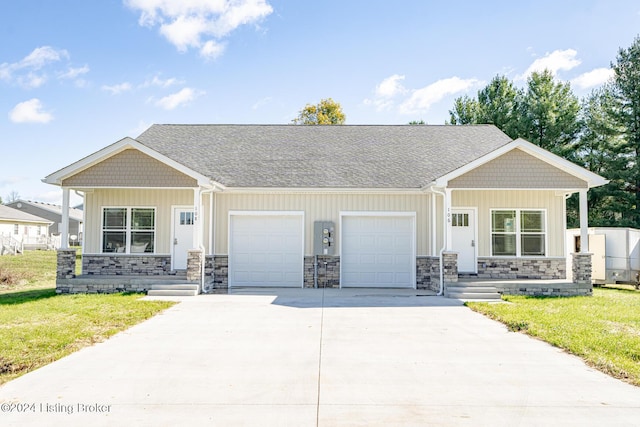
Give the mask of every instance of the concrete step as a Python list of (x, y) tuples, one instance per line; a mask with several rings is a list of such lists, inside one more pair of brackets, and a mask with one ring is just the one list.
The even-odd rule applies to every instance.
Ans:
[(445, 292), (445, 297), (464, 300), (500, 300), (501, 296), (493, 286), (472, 285), (466, 284), (459, 284), (446, 287)]
[(148, 296), (194, 296), (198, 295), (199, 286), (195, 284), (176, 283), (174, 284), (152, 285), (150, 290), (146, 291)]

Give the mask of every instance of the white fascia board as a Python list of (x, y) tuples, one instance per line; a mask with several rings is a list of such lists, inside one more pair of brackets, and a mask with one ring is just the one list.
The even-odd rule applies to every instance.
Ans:
[(588, 188), (596, 187), (609, 183), (606, 179), (542, 148), (521, 138), (519, 138), (511, 142), (439, 178), (435, 182), (429, 185), (443, 188), (447, 186), (449, 181), (458, 177), (511, 151), (515, 149), (519, 149), (569, 174), (587, 182)]
[(135, 149), (177, 170), (182, 173), (195, 179), (200, 187), (212, 187), (225, 188), (222, 185), (213, 181), (207, 177), (175, 161), (129, 137), (126, 137), (106, 147), (49, 175), (42, 180), (45, 183), (61, 186), (63, 180), (88, 168), (102, 161), (127, 149)]

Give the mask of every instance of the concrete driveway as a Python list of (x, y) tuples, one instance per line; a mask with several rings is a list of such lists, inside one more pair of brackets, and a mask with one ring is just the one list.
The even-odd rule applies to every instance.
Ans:
[(190, 297), (163, 313), (100, 344), (85, 349), (0, 387), (0, 425), (121, 426), (217, 425), (222, 426), (393, 426), (456, 425), (474, 426), (553, 425), (597, 426), (638, 425), (640, 421), (640, 389), (609, 377), (584, 365), (580, 360), (542, 342), (517, 334), (461, 305), (460, 301), (431, 296), (416, 296), (416, 291), (330, 290), (265, 290), (255, 293)]

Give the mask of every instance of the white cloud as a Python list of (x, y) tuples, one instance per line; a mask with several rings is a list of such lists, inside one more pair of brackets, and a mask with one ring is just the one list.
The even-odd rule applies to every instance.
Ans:
[(203, 92), (197, 92), (190, 88), (182, 88), (179, 92), (166, 96), (155, 102), (155, 105), (164, 109), (168, 110), (172, 110), (180, 106), (188, 104), (199, 96), (203, 94)]
[(471, 88), (482, 83), (482, 82), (476, 79), (461, 79), (458, 77), (450, 77), (452, 78), (442, 79), (420, 89), (413, 91), (410, 97), (399, 106), (399, 112), (403, 114), (413, 114), (425, 112), (434, 104), (440, 101), (447, 96), (467, 91)]
[(64, 79), (75, 79), (79, 76), (87, 73), (91, 70), (90, 69), (87, 64), (82, 67), (77, 68), (69, 67), (67, 71), (59, 74), (57, 78)]
[(391, 109), (395, 103), (393, 99), (398, 96), (407, 93), (407, 89), (400, 83), (405, 79), (405, 75), (394, 74), (382, 80), (376, 87), (374, 91), (374, 99), (364, 99), (364, 105), (374, 105), (377, 111), (382, 111)]
[(576, 58), (577, 54), (577, 51), (573, 49), (567, 49), (565, 50), (556, 50), (550, 53), (548, 53), (543, 57), (536, 59), (527, 69), (523, 74), (515, 77), (515, 80), (524, 80), (534, 72), (540, 72), (546, 69), (550, 71), (555, 76), (559, 70), (565, 71), (570, 70), (581, 64), (581, 61)]
[(226, 45), (223, 43), (218, 42), (213, 40), (209, 40), (201, 47), (200, 51), (200, 55), (205, 58), (210, 60), (215, 59), (220, 56), (224, 52)]
[(47, 123), (53, 120), (53, 116), (50, 112), (43, 111), (43, 107), (41, 101), (34, 97), (33, 99), (17, 104), (9, 113), (10, 120), (15, 123)]
[(582, 74), (575, 78), (570, 81), (571, 85), (576, 87), (580, 89), (586, 89), (601, 85), (605, 83), (613, 77), (614, 73), (611, 68), (598, 68), (591, 71)]
[(47, 79), (41, 75), (36, 76), (33, 72), (41, 69), (51, 63), (59, 61), (64, 58), (69, 58), (67, 50), (57, 50), (49, 46), (43, 46), (35, 49), (29, 54), (18, 62), (12, 63), (4, 63), (0, 64), (0, 79), (10, 81), (14, 79), (15, 74), (22, 70), (27, 71), (27, 76), (18, 76), (18, 83), (27, 87), (38, 87)]
[(50, 63), (59, 61), (64, 58), (69, 58), (69, 53), (65, 50), (57, 50), (49, 46), (43, 46), (35, 49), (28, 55), (19, 62), (11, 65), (16, 69), (28, 68), (36, 70), (41, 68)]
[(406, 92), (406, 90), (400, 82), (406, 78), (402, 75), (395, 74), (391, 76), (384, 79), (381, 83), (376, 86), (375, 92), (376, 96), (381, 97), (389, 98)]
[(139, 86), (141, 88), (145, 88), (153, 86), (165, 88), (175, 85), (182, 84), (185, 82), (179, 80), (175, 78), (162, 79), (156, 75), (151, 79), (147, 79), (144, 83)]
[(104, 85), (102, 86), (102, 90), (109, 92), (113, 95), (118, 95), (124, 92), (128, 91), (132, 89), (132, 85), (127, 82), (109, 86), (108, 85)]
[(28, 89), (32, 89), (37, 88), (45, 84), (47, 80), (47, 76), (43, 74), (39, 74), (31, 72), (23, 76), (18, 76), (16, 80), (20, 86)]
[(129, 8), (140, 12), (139, 25), (150, 27), (159, 26), (159, 32), (182, 53), (191, 48), (200, 49), (200, 55), (208, 59), (213, 59), (222, 54), (225, 45), (220, 41), (241, 25), (255, 24), (273, 12), (273, 8), (264, 0), (184, 0), (180, 1), (168, 0), (123, 0)]
[(45, 84), (48, 80), (48, 73), (53, 71), (61, 79), (75, 80), (80, 75), (87, 73), (90, 68), (86, 65), (78, 68), (74, 68), (68, 65), (65, 71), (60, 70), (56, 71), (53, 64), (69, 59), (69, 53), (63, 49), (56, 49), (50, 46), (42, 46), (35, 49), (21, 60), (13, 63), (4, 63), (0, 64), (0, 79), (12, 83), (16, 83), (24, 88), (29, 89), (37, 88)]

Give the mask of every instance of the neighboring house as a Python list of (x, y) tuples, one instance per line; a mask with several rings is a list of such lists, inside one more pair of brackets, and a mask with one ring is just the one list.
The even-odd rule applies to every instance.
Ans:
[(52, 221), (0, 204), (0, 254), (12, 253), (13, 254), (21, 252), (25, 249), (47, 249), (47, 243), (48, 229)]
[[(50, 220), (52, 224), (49, 228), (49, 235), (56, 236), (60, 236), (60, 225), (62, 222), (62, 206), (41, 202), (26, 200), (18, 200), (6, 205), (15, 209)], [(81, 243), (83, 231), (83, 211), (76, 208), (69, 208), (69, 228), (68, 230), (69, 236), (75, 236), (75, 239), (71, 239), (71, 243)]]
[[(442, 291), (441, 285), (462, 277), (528, 279), (565, 279), (566, 197), (579, 192), (581, 231), (587, 233), (587, 189), (607, 183), (603, 178), (522, 139), (512, 140), (494, 126), (305, 126), (283, 125), (153, 125), (136, 139), (125, 138), (44, 178), (45, 182), (63, 187), (63, 215), (72, 189), (84, 193), (85, 229), (81, 273), (94, 277), (97, 291), (113, 291), (113, 287), (100, 288), (99, 277), (169, 275), (186, 268), (188, 279), (202, 283), (204, 290), (262, 286), (427, 288)], [(574, 255), (574, 280), (581, 287), (568, 291), (550, 287), (549, 293), (591, 292), (589, 245), (583, 245), (581, 254)], [(58, 288), (62, 293), (79, 291), (73, 286), (75, 255), (59, 252)]]

